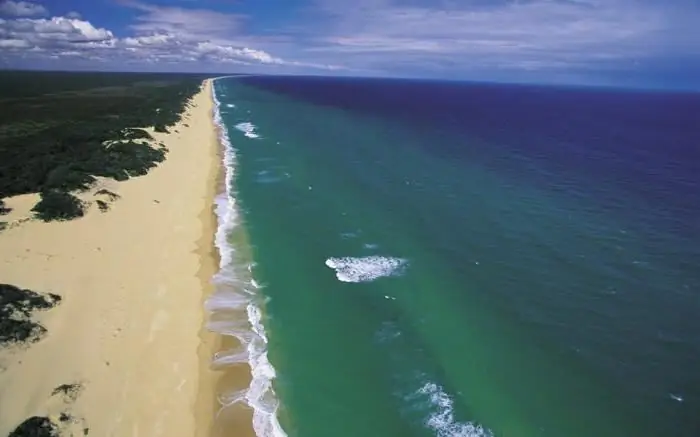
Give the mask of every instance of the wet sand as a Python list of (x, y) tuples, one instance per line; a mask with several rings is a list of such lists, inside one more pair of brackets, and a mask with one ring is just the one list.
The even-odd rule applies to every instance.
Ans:
[[(167, 134), (152, 133), (156, 143), (163, 142), (169, 150), (165, 161), (146, 175), (121, 182), (103, 179), (80, 198), (93, 202), (85, 216), (73, 221), (46, 223), (26, 219), (37, 197), (31, 194), (5, 200), (14, 210), (2, 220), (11, 222), (9, 228), (0, 233), (0, 282), (43, 293), (53, 293), (62, 297), (60, 305), (32, 316), (48, 330), (41, 340), (26, 347), (0, 349), (0, 435), (6, 435), (31, 416), (46, 416), (58, 421), (68, 434), (103, 436), (210, 436), (217, 409), (216, 397), (217, 375), (209, 369), (212, 354), (220, 347), (218, 339), (203, 328), (205, 321), (203, 302), (212, 291), (210, 280), (219, 265), (213, 242), (216, 224), (212, 208), (221, 164), (212, 114), (211, 82), (207, 80), (180, 123)], [(117, 194), (106, 213), (100, 212), (94, 201), (103, 198), (94, 193), (105, 188)]]

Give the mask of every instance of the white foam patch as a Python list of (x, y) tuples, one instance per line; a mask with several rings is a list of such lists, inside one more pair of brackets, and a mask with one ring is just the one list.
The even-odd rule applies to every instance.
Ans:
[(283, 169), (270, 169), (268, 170), (261, 170), (256, 173), (256, 182), (262, 184), (268, 184), (280, 182), (291, 177), (288, 172), (283, 172)]
[(234, 108), (237, 106), (234, 104), (227, 104), (226, 106), (229, 108)]
[[(267, 358), (267, 339), (262, 320), (262, 312), (256, 303), (257, 291), (261, 286), (251, 277), (253, 268), (251, 264), (237, 265), (234, 258), (235, 248), (228, 242), (228, 237), (239, 224), (234, 187), (235, 151), (229, 140), (228, 130), (222, 120), (220, 110), (221, 104), (217, 97), (216, 89), (212, 86), (212, 97), (215, 103), (214, 119), (219, 131), (221, 145), (223, 149), (223, 161), (226, 185), (225, 191), (216, 197), (216, 211), (218, 222), (215, 241), (220, 257), (219, 271), (212, 280), (217, 289), (204, 305), (210, 312), (208, 328), (223, 335), (230, 335), (239, 339), (243, 349), (223, 352), (215, 355), (213, 360), (215, 365), (231, 365), (241, 362), (247, 362), (250, 366), (252, 379), (248, 388), (225, 395), (219, 399), (223, 408), (239, 402), (244, 402), (253, 409), (253, 427), (257, 437), (287, 437), (277, 418), (278, 402), (271, 382), (276, 376), (274, 368)], [(241, 123), (235, 127), (250, 138), (259, 138), (252, 123)], [(239, 318), (231, 319), (231, 310), (241, 310), (245, 308), (247, 320)]]
[(246, 335), (246, 331), (250, 329), (248, 324), (246, 321), (239, 319), (230, 319), (226, 320), (211, 320), (207, 322), (206, 327), (211, 331), (226, 335), (238, 337), (241, 336)]
[(382, 277), (394, 276), (401, 274), (407, 265), (407, 261), (400, 258), (377, 256), (368, 256), (366, 257), (345, 257), (337, 258), (333, 257), (326, 260), (325, 264), (336, 271), (336, 276), (340, 281), (356, 283), (363, 282), (370, 282)]
[(239, 310), (245, 308), (250, 302), (250, 298), (239, 293), (223, 290), (210, 296), (205, 303), (205, 309), (209, 312), (220, 310)]
[(245, 136), (252, 139), (259, 138), (260, 136), (255, 132), (256, 128), (252, 123), (248, 122), (241, 122), (243, 123), (239, 123), (234, 127), (238, 130), (244, 133)]
[(417, 391), (419, 395), (427, 396), (433, 410), (425, 421), (425, 425), (434, 431), (437, 437), (493, 437), (492, 432), (484, 428), (480, 425), (469, 422), (460, 422), (455, 420), (454, 413), (454, 402), (444, 390), (438, 385), (429, 381)]
[(246, 350), (230, 350), (232, 351), (218, 352), (214, 355), (214, 357), (212, 364), (215, 366), (222, 366), (239, 364), (248, 362), (248, 354)]
[(236, 391), (219, 396), (219, 402), (224, 406), (230, 406), (235, 404), (239, 402), (245, 402), (247, 389), (241, 389), (243, 390)]

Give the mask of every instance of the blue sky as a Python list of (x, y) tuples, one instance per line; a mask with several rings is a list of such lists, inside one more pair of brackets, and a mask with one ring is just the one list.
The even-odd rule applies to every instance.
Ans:
[(495, 81), (619, 85), (700, 89), (700, 2), (696, 0), (165, 0), (58, 0), (28, 1), (0, 0), (0, 67), (17, 68), (229, 72), (416, 77)]

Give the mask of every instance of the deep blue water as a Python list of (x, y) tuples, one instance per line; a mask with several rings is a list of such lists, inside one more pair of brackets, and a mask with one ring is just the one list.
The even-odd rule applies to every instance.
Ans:
[(450, 437), (489, 434), (500, 436), (700, 436), (700, 94), (394, 80), (302, 77), (243, 77), (216, 82), (222, 100), (236, 105), (221, 111), (238, 158), (238, 194), (251, 244), (256, 279), (264, 283), (266, 321), (282, 425), (290, 436), (403, 435)]
[[(449, 159), (474, 160), (512, 173), (512, 177), (523, 177), (555, 188), (564, 183), (586, 185), (578, 187), (583, 191), (599, 189), (604, 192), (592, 192), (611, 209), (615, 207), (604, 193), (613, 189), (637, 196), (650, 207), (665, 209), (677, 216), (678, 225), (700, 236), (700, 220), (691, 220), (699, 216), (700, 134), (700, 93), (687, 94), (646, 91), (548, 87), (537, 86), (396, 80), (328, 78), (295, 78), (262, 77), (244, 79), (245, 83), (262, 85), (267, 90), (318, 105), (325, 105), (409, 125), (426, 136), (422, 144), (428, 152)], [(460, 137), (464, 141), (438, 141), (440, 134)], [(534, 166), (540, 172), (535, 174), (528, 166)]]

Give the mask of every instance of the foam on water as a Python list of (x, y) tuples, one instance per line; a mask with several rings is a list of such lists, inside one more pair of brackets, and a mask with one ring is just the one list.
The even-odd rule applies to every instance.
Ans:
[(222, 291), (214, 294), (208, 298), (205, 304), (205, 309), (210, 312), (221, 310), (240, 310), (246, 307), (250, 302), (250, 297), (238, 293), (222, 290)]
[[(225, 170), (225, 191), (216, 197), (216, 212), (218, 223), (215, 239), (215, 243), (220, 255), (219, 271), (212, 280), (216, 287), (215, 291), (205, 304), (206, 309), (210, 312), (209, 329), (222, 334), (234, 336), (239, 339), (243, 346), (243, 350), (220, 352), (213, 357), (214, 365), (233, 365), (240, 362), (246, 362), (250, 365), (252, 378), (248, 388), (221, 396), (220, 401), (223, 408), (238, 402), (244, 402), (253, 409), (253, 428), (258, 437), (287, 437), (277, 418), (278, 403), (271, 383), (276, 375), (275, 370), (267, 358), (267, 338), (262, 321), (262, 311), (256, 302), (257, 290), (262, 287), (252, 278), (252, 264), (236, 266), (234, 260), (235, 248), (228, 242), (228, 237), (238, 224), (238, 213), (235, 202), (233, 181), (234, 177), (235, 152), (229, 140), (228, 131), (220, 115), (221, 104), (216, 95), (215, 87), (212, 87), (212, 98), (215, 103), (214, 119), (219, 131), (219, 138), (223, 151), (223, 163)], [(259, 138), (252, 123), (241, 123), (235, 127), (250, 138)], [(231, 316), (231, 311), (244, 309), (247, 315), (247, 322), (242, 324)]]
[(425, 421), (425, 425), (434, 431), (437, 437), (493, 437), (492, 432), (484, 428), (480, 425), (469, 422), (460, 422), (455, 420), (454, 413), (454, 402), (442, 387), (432, 382), (428, 382), (418, 390), (417, 394), (421, 396), (426, 396), (430, 402), (431, 412)]
[(239, 364), (248, 362), (248, 350), (230, 350), (232, 351), (217, 352), (214, 356), (212, 364), (215, 366), (221, 366)]
[(368, 256), (366, 257), (331, 257), (326, 260), (325, 264), (336, 271), (336, 277), (343, 282), (370, 282), (382, 277), (394, 276), (401, 274), (407, 265), (407, 261), (401, 258), (378, 256)]
[(252, 139), (259, 138), (259, 135), (255, 132), (256, 128), (252, 123), (248, 122), (243, 122), (235, 125), (235, 128), (240, 131), (244, 133), (245, 136)]
[(280, 182), (291, 177), (291, 175), (282, 168), (272, 168), (274, 169), (261, 170), (256, 173), (256, 183), (267, 184)]

